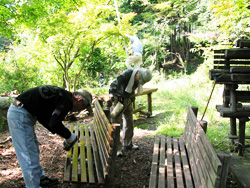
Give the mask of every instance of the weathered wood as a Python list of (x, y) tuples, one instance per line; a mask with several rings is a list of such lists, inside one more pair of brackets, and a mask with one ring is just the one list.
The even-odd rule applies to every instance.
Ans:
[(167, 152), (166, 150), (167, 156), (167, 179), (168, 179), (167, 183), (167, 187), (174, 187), (174, 172), (173, 161), (172, 146), (172, 138), (168, 136), (167, 139)]
[[(77, 182), (78, 180), (78, 144), (75, 144), (73, 147), (73, 157), (72, 161), (73, 160), (72, 175), (72, 180), (73, 182)], [(75, 126), (75, 134), (78, 139), (78, 126)]]
[(223, 170), (222, 168), (221, 177), (220, 186), (218, 187), (222, 188), (225, 188), (226, 186), (226, 182), (228, 174), (229, 168), (229, 163), (231, 159), (231, 155), (227, 153), (221, 151), (217, 153), (218, 156), (222, 164), (222, 166), (224, 166)]
[(133, 110), (133, 112), (134, 114), (141, 111), (147, 107), (143, 106), (140, 106), (140, 107)]
[(235, 67), (230, 67), (230, 73), (250, 73), (250, 67), (248, 66), (239, 66)]
[(160, 144), (160, 149), (159, 154), (160, 152), (159, 167), (159, 181), (158, 179), (159, 184), (158, 187), (160, 188), (160, 187), (164, 188), (165, 186), (165, 150), (166, 152), (165, 147), (165, 136), (162, 135), (161, 138), (161, 142), (160, 140), (161, 146)]
[[(90, 184), (94, 184), (99, 187), (110, 187), (110, 183), (112, 182), (114, 168), (116, 156), (117, 146), (119, 141), (120, 125), (116, 124), (110, 124), (107, 118), (98, 101), (99, 100), (94, 100), (94, 120), (92, 126), (81, 125), (77, 125), (74, 127), (76, 136), (80, 138), (79, 142), (80, 146), (79, 147), (77, 142), (67, 154), (65, 169), (64, 181), (68, 182)], [(73, 124), (71, 127), (71, 131), (73, 131)], [(71, 170), (71, 162), (72, 164), (72, 173)], [(73, 159), (72, 156), (72, 151), (73, 149)], [(80, 167), (80, 169), (77, 168)]]
[(152, 93), (157, 91), (159, 89), (157, 88), (143, 88), (143, 92), (139, 95), (138, 94), (138, 90), (135, 91), (135, 94), (136, 96), (147, 95), (148, 109), (148, 111), (146, 112), (142, 111), (142, 108), (138, 107), (140, 108), (135, 109), (135, 105), (134, 101), (133, 104), (134, 112), (132, 113), (136, 113), (138, 112), (148, 116), (151, 116), (152, 114)]
[(85, 182), (86, 184), (87, 180), (87, 173), (86, 160), (83, 159), (86, 159), (85, 145), (84, 134), (84, 128), (82, 125), (80, 128), (80, 166), (81, 178), (81, 182)]
[[(149, 187), (154, 188), (158, 187), (157, 186), (157, 176), (158, 162), (158, 158), (160, 147), (159, 143), (160, 139), (159, 136), (156, 136), (155, 140), (154, 145), (153, 155), (151, 168), (150, 177)], [(165, 174), (160, 174), (163, 175)], [(165, 180), (165, 177), (164, 178)]]
[(250, 45), (250, 40), (246, 39), (238, 39), (235, 44), (236, 47), (242, 47), (240, 48), (244, 47), (248, 47), (243, 45), (245, 44), (243, 43), (246, 43)]
[(179, 138), (180, 148), (181, 155), (183, 164), (183, 172), (186, 185), (187, 188), (191, 188), (194, 187), (192, 180), (191, 172), (190, 171), (188, 159), (187, 154), (185, 150), (185, 144), (182, 138)]
[[(159, 136), (156, 136), (154, 148), (153, 160), (151, 168), (151, 171), (149, 188), (156, 187), (173, 187), (177, 188), (184, 187), (212, 187), (223, 188), (223, 182), (227, 181), (225, 175), (228, 171), (228, 163), (223, 162), (224, 166), (218, 157), (198, 121), (195, 114), (189, 104), (184, 134), (185, 142), (181, 138), (177, 138), (168, 136), (166, 141), (165, 140), (165, 136), (162, 135), (160, 141)], [(164, 164), (164, 158), (166, 162)], [(166, 142), (166, 149), (165, 146), (165, 142)], [(166, 167), (166, 172), (164, 171)]]
[(229, 163), (229, 169), (231, 174), (236, 181), (240, 188), (249, 188), (250, 182), (250, 177), (249, 179), (250, 173), (250, 154), (247, 152), (245, 152), (243, 157), (240, 157), (236, 154), (238, 153), (231, 153), (232, 158), (231, 159)]
[(225, 50), (225, 59), (250, 59), (250, 49), (246, 48), (236, 48), (234, 49), (229, 49)]
[(245, 47), (250, 48), (250, 41), (249, 40), (247, 41), (240, 41), (239, 46), (240, 48), (244, 48)]

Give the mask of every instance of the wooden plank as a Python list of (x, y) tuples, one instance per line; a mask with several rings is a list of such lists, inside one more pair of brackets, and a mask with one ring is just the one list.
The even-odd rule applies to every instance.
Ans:
[(185, 144), (182, 138), (179, 138), (180, 151), (183, 165), (183, 171), (186, 187), (187, 188), (194, 188), (194, 186), (192, 180), (191, 173), (191, 169), (189, 167), (188, 157), (186, 152), (185, 149)]
[(181, 163), (179, 150), (177, 138), (174, 137), (173, 140), (173, 146), (174, 152), (173, 150), (175, 165), (176, 179), (176, 183), (178, 188), (184, 188), (184, 184), (183, 180), (182, 173)]
[(226, 49), (225, 52), (225, 59), (250, 59), (250, 49), (246, 48), (235, 48), (233, 49)]
[(88, 129), (85, 129), (85, 135), (86, 141), (87, 155), (88, 167), (88, 171), (89, 183), (95, 183), (94, 169), (93, 166), (93, 158), (91, 148), (91, 143)]
[(250, 61), (235, 60), (229, 60), (231, 61), (227, 60), (214, 60), (214, 65), (218, 65), (216, 64), (221, 65), (249, 65), (250, 63)]
[[(72, 153), (72, 149), (70, 149), (67, 153), (64, 172), (64, 177), (63, 181), (66, 182), (70, 181), (71, 175), (71, 163)], [(70, 127), (70, 131), (73, 132), (74, 127), (73, 123)]]
[(109, 122), (109, 121), (106, 116), (102, 109), (102, 108), (99, 103), (98, 100), (94, 100), (94, 104), (95, 108), (98, 112), (96, 115), (100, 116), (103, 120), (107, 126), (106, 127), (110, 135), (111, 135), (111, 134), (113, 130), (113, 128)]
[(200, 139), (200, 137), (198, 134), (197, 141), (197, 146), (200, 152), (199, 151), (197, 158), (198, 156), (200, 160), (200, 164), (203, 176), (202, 174), (201, 179), (202, 177), (201, 181), (206, 183), (205, 184), (209, 187), (214, 187), (217, 180), (218, 176), (213, 167), (211, 164), (212, 162), (210, 161), (208, 156), (204, 148), (207, 147), (203, 145)]
[(214, 169), (215, 169), (215, 171), (219, 176), (221, 173), (221, 167), (222, 165), (213, 148), (206, 135), (203, 130), (200, 126), (196, 126), (201, 139), (202, 143), (205, 147), (204, 147), (206, 151), (209, 158), (210, 158), (211, 164), (212, 164)]
[(220, 53), (224, 54), (225, 53), (225, 49), (222, 49), (218, 50), (214, 50), (215, 55), (216, 53)]
[(229, 163), (231, 159), (231, 155), (227, 153), (223, 152), (218, 152), (217, 154), (220, 160), (223, 165), (222, 164), (222, 168), (223, 166), (221, 175), (220, 180), (220, 185), (217, 187), (222, 188), (226, 187), (226, 184), (228, 175), (229, 167)]
[(167, 139), (167, 187), (174, 187), (174, 170), (172, 156), (173, 158), (172, 149), (172, 138), (168, 136)]
[(238, 66), (236, 67), (230, 67), (230, 73), (250, 73), (250, 66)]
[(242, 44), (240, 43), (245, 42), (249, 44), (250, 42), (249, 43), (250, 40), (246, 39), (238, 39), (235, 44), (236, 47), (245, 47), (240, 45)]
[[(97, 118), (96, 121), (93, 125), (95, 131), (97, 142), (99, 155), (102, 166), (103, 172), (103, 174), (105, 174), (109, 158), (109, 153), (111, 150), (109, 145), (109, 141), (108, 141), (106, 136), (105, 138), (105, 133), (103, 133), (103, 127)], [(97, 112), (95, 111), (94, 111), (95, 113)], [(108, 150), (107, 148), (108, 146)]]
[(241, 41), (240, 40), (239, 45), (238, 47), (243, 48), (245, 47), (250, 48), (250, 42), (248, 41)]
[(244, 82), (249, 82), (250, 84), (250, 74), (241, 74), (237, 73), (239, 74), (231, 74), (231, 80), (234, 81), (239, 82), (237, 81)]
[(143, 88), (143, 90), (142, 94), (138, 95), (138, 90), (135, 91), (135, 95), (138, 96), (145, 95), (150, 93), (155, 92), (159, 89), (157, 88)]
[(90, 129), (90, 134), (92, 146), (94, 159), (95, 163), (94, 163), (95, 165), (96, 173), (99, 185), (100, 184), (104, 184), (104, 177), (100, 160), (99, 156), (98, 147), (97, 149), (97, 144), (96, 142), (94, 133), (92, 129)]
[(165, 188), (165, 172), (166, 174), (165, 169), (165, 151), (166, 153), (165, 144), (165, 136), (163, 135), (161, 136), (160, 147), (160, 153), (159, 168), (159, 181), (158, 181), (159, 183), (158, 188)]
[(160, 150), (159, 145), (160, 139), (158, 135), (157, 134), (155, 140), (154, 144), (153, 155), (151, 169), (150, 175), (149, 188), (156, 188), (157, 186), (157, 179), (158, 175), (157, 173), (158, 169), (158, 165), (159, 151)]
[(233, 177), (236, 181), (238, 184), (240, 188), (249, 188), (250, 182), (250, 153), (246, 152), (245, 152), (243, 157), (240, 157), (236, 154), (238, 153), (231, 153), (232, 158), (229, 164), (230, 171)]
[[(72, 174), (72, 180), (73, 182), (77, 182), (78, 180), (78, 141), (74, 144), (73, 149), (73, 157), (72, 161), (73, 159)], [(78, 138), (78, 127), (79, 126), (75, 125), (75, 134)]]
[(84, 127), (82, 126), (80, 126), (80, 164), (81, 180), (79, 181), (84, 182), (86, 183), (87, 181), (87, 175), (86, 160), (85, 148), (84, 133)]

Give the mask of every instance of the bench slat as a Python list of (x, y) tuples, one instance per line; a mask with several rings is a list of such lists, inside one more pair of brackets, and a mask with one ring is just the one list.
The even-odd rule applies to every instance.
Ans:
[(193, 188), (194, 186), (192, 180), (191, 174), (190, 171), (189, 164), (185, 149), (185, 144), (182, 138), (179, 138), (180, 149), (182, 161), (183, 163), (183, 167), (184, 177), (186, 185), (186, 188)]
[[(220, 176), (221, 172), (222, 165), (214, 150), (205, 133), (201, 127), (202, 126), (197, 126), (196, 126), (198, 130), (201, 140), (203, 144), (204, 146), (205, 144), (205, 149), (208, 154), (208, 157), (210, 157), (210, 161), (213, 166), (213, 167), (217, 173), (218, 176), (219, 174)], [(200, 123), (198, 122), (197, 122), (197, 125)]]
[(97, 135), (98, 133), (98, 137), (101, 136), (100, 138), (101, 138), (103, 142), (101, 142), (103, 146), (105, 146), (106, 153), (111, 152), (111, 146), (112, 148), (114, 144), (114, 140), (107, 130), (105, 128), (105, 123), (98, 117), (96, 117), (96, 123), (95, 121), (96, 126), (94, 127), (96, 132)]
[[(72, 180), (73, 182), (77, 182), (78, 180), (78, 143), (76, 143), (73, 147), (73, 157), (72, 161), (73, 159), (72, 174)], [(75, 126), (75, 128), (74, 132), (77, 138), (78, 136), (78, 126)]]
[(80, 166), (81, 178), (81, 182), (87, 182), (87, 175), (86, 160), (85, 162), (86, 157), (85, 148), (84, 133), (84, 128), (82, 125), (80, 128)]
[(157, 180), (158, 174), (157, 176), (158, 166), (159, 151), (160, 147), (159, 149), (160, 145), (159, 144), (160, 139), (158, 135), (157, 135), (155, 139), (153, 151), (152, 163), (151, 167), (150, 180), (149, 187), (152, 188), (156, 188), (157, 184)]
[(97, 136), (96, 136), (98, 144), (100, 159), (102, 165), (103, 173), (103, 174), (107, 174), (106, 173), (108, 165), (110, 162), (109, 157), (110, 159), (109, 153), (107, 152), (111, 151), (111, 149), (109, 145), (109, 143), (105, 137), (105, 133), (104, 135), (103, 132), (104, 130), (102, 129), (103, 127), (101, 123), (96, 119), (96, 123), (95, 121), (96, 126), (93, 128), (95, 128), (95, 132)]
[(205, 179), (207, 183), (208, 181), (207, 185), (214, 186), (216, 185), (216, 181), (217, 182), (219, 177), (218, 176), (216, 171), (215, 173), (215, 170), (212, 165), (212, 163), (207, 155), (206, 150), (205, 152), (205, 147), (207, 147), (203, 145), (201, 140), (200, 137), (201, 136), (198, 136), (197, 141), (198, 141), (198, 145), (200, 152), (200, 157), (204, 158), (203, 159), (202, 162), (202, 170), (205, 176), (204, 179)]
[[(71, 175), (71, 161), (72, 153), (72, 149), (70, 149), (67, 153), (65, 167), (64, 180), (62, 181), (66, 182), (70, 181)], [(75, 125), (71, 125), (70, 127), (70, 131), (73, 132), (74, 126)]]
[(177, 138), (173, 138), (173, 143), (174, 153), (175, 167), (176, 177), (177, 187), (184, 188), (184, 184), (182, 174), (181, 163), (179, 150)]
[(95, 162), (95, 166), (98, 182), (100, 184), (104, 184), (104, 178), (102, 170), (101, 171), (102, 167), (100, 162), (99, 153), (98, 155), (98, 150), (95, 138), (94, 133), (92, 129), (90, 129), (91, 140), (92, 142), (93, 154)]
[(174, 187), (174, 175), (173, 162), (172, 158), (173, 160), (172, 148), (172, 144), (171, 142), (172, 138), (168, 136), (167, 139), (167, 176), (168, 180), (167, 183), (168, 187)]
[(165, 150), (166, 152), (165, 145), (165, 136), (162, 135), (161, 137), (160, 146), (160, 153), (159, 168), (159, 186), (157, 187), (165, 187), (165, 170), (166, 172), (165, 167)]
[(89, 131), (88, 129), (85, 129), (86, 146), (87, 150), (87, 156), (88, 166), (88, 170), (89, 182), (91, 183), (95, 183), (94, 169), (93, 166), (93, 158), (91, 149), (91, 145)]
[(113, 128), (112, 126), (109, 122), (109, 121), (106, 116), (102, 109), (102, 108), (99, 103), (98, 100), (95, 100), (94, 102), (95, 106), (95, 110), (99, 111), (97, 112), (99, 113), (94, 114), (99, 117), (103, 120), (105, 125), (106, 125), (105, 127), (107, 130), (110, 136), (111, 135), (113, 137), (115, 136), (111, 134), (113, 133)]

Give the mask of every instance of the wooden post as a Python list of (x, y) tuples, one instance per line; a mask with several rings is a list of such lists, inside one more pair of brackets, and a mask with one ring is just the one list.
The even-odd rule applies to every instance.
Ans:
[(148, 93), (147, 96), (148, 94), (148, 108), (149, 116), (153, 115), (152, 114), (152, 93)]
[[(237, 136), (236, 123), (236, 118), (230, 118), (230, 134), (234, 136)], [(231, 139), (231, 144), (233, 147), (235, 143), (234, 139)]]
[(205, 133), (206, 133), (207, 129), (207, 121), (203, 120), (202, 120), (200, 121), (199, 122), (200, 126), (201, 126)]
[(245, 143), (245, 125), (246, 121), (250, 120), (247, 118), (249, 117), (241, 117), (243, 118), (239, 118), (239, 144), (240, 142), (238, 153), (239, 156), (243, 156), (244, 149)]
[(222, 164), (221, 179), (219, 188), (225, 188), (226, 186), (226, 182), (228, 174), (229, 168), (229, 163), (231, 159), (231, 155), (221, 151), (217, 153), (217, 155), (219, 158)]
[(191, 108), (193, 111), (196, 117), (197, 117), (198, 113), (198, 107), (194, 106), (193, 106)]
[(114, 132), (114, 138), (113, 136), (114, 141), (114, 145), (113, 150), (111, 156), (112, 154), (111, 160), (112, 158), (111, 164), (112, 162), (111, 168), (109, 168), (109, 172), (110, 174), (105, 181), (106, 181), (104, 186), (105, 188), (109, 188), (111, 185), (113, 181), (114, 173), (114, 169), (116, 168), (115, 165), (117, 163), (115, 163), (117, 155), (117, 148), (119, 144), (120, 140), (120, 124), (112, 124), (113, 128), (115, 129)]

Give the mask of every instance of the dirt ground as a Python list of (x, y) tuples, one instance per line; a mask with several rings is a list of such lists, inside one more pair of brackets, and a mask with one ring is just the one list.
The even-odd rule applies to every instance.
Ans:
[[(155, 125), (152, 125), (152, 122), (157, 124), (154, 119), (149, 120), (146, 118), (142, 118), (135, 120), (135, 125), (148, 124), (147, 130), (135, 129), (134, 138), (134, 143), (139, 146), (140, 150), (126, 152), (123, 157), (117, 157), (114, 179), (112, 183), (114, 188), (144, 188), (148, 187), (150, 174), (154, 139), (154, 129)], [(66, 152), (62, 148), (63, 139), (56, 135), (51, 134), (47, 129), (42, 126), (36, 126), (36, 134), (40, 143), (40, 155), (41, 163), (45, 172), (48, 177), (57, 177), (61, 183), (55, 187), (60, 188), (67, 188), (72, 186), (69, 184), (63, 183), (64, 165), (65, 164)], [(4, 144), (0, 144), (0, 188), (24, 188), (25, 186), (22, 176), (21, 170), (18, 163), (12, 142), (10, 141)], [(79, 120), (72, 123), (76, 124), (81, 123), (87, 124), (92, 121), (91, 117)], [(0, 141), (5, 140), (9, 136), (10, 136), (8, 131), (0, 134)], [(237, 187), (230, 176), (229, 178), (227, 187)], [(66, 124), (68, 127), (71, 123)]]
[[(124, 153), (123, 157), (118, 157), (116, 163), (116, 167), (114, 175), (113, 187), (118, 188), (127, 188), (148, 187), (153, 147), (153, 130), (140, 130), (142, 131), (135, 130), (134, 143), (139, 146), (140, 149), (135, 151), (128, 151)], [(70, 187), (72, 186), (63, 182), (64, 167), (66, 156), (66, 151), (62, 150), (62, 145), (63, 139), (56, 135), (51, 134), (47, 129), (42, 126), (36, 126), (35, 131), (37, 136), (40, 143), (40, 154), (41, 164), (45, 172), (48, 177), (55, 177), (59, 179), (60, 183), (57, 187), (62, 188)], [(21, 171), (15, 152), (14, 148), (11, 141), (7, 141), (9, 142), (0, 145), (0, 187), (7, 188), (24, 188), (25, 186)], [(78, 121), (72, 122), (74, 124), (82, 123), (87, 124), (91, 122), (91, 118), (86, 118)], [(8, 131), (0, 134), (0, 141), (4, 140), (10, 135)], [(135, 121), (135, 125), (144, 123), (148, 120), (144, 118)], [(71, 123), (67, 123), (68, 127)]]

